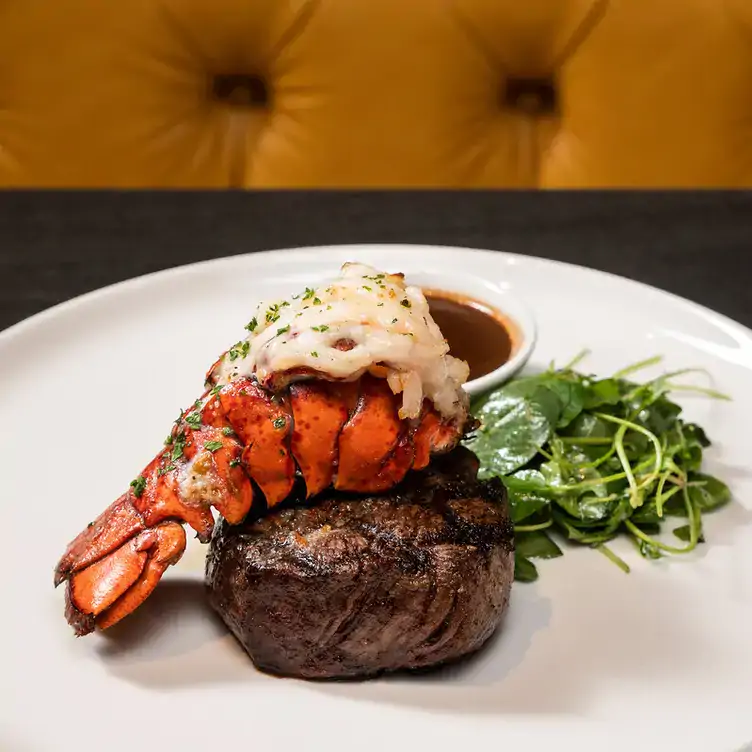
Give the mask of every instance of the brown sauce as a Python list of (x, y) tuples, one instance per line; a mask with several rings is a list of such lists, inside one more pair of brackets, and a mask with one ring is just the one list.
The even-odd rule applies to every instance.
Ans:
[(510, 359), (516, 345), (517, 334), (512, 323), (507, 320), (501, 312), (485, 304), (466, 296), (441, 290), (422, 289), (428, 302), (431, 315), (449, 343), (450, 354), (467, 362), (470, 369), (469, 380), (478, 378), (491, 372)]

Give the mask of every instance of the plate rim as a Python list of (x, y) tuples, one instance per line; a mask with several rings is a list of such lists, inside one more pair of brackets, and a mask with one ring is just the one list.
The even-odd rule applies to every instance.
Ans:
[(228, 255), (181, 264), (131, 277), (99, 287), (52, 305), (13, 324), (0, 331), (0, 349), (15, 339), (59, 316), (113, 294), (158, 281), (163, 278), (200, 273), (205, 268), (254, 259), (263, 259), (278, 257), (292, 253), (302, 256), (309, 255), (313, 257), (318, 253), (335, 251), (340, 253), (348, 249), (383, 249), (392, 251), (403, 248), (419, 251), (461, 252), (479, 256), (500, 258), (511, 264), (522, 262), (554, 267), (621, 282), (636, 289), (668, 300), (690, 312), (702, 315), (715, 323), (736, 328), (752, 338), (752, 328), (737, 320), (710, 307), (652, 284), (611, 272), (576, 263), (535, 255), (476, 247), (436, 244), (391, 243), (341, 243), (317, 245), (291, 246)]

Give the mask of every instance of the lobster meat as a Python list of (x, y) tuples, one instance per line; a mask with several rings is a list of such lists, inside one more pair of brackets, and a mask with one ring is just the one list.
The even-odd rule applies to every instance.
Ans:
[(160, 451), (130, 484), (128, 489), (70, 543), (55, 567), (55, 587), (66, 582), (65, 617), (78, 637), (110, 627), (132, 612), (149, 596), (168, 567), (178, 562), (186, 548), (186, 523), (202, 543), (209, 543), (215, 523), (212, 507), (230, 524), (241, 523), (251, 509), (269, 511), (291, 497), (297, 484), (308, 501), (327, 489), (367, 493), (386, 491), (402, 481), (409, 471), (426, 468), (433, 454), (448, 452), (477, 424), (469, 415), (467, 397), (461, 387), (468, 374), (466, 363), (453, 359), (419, 289), (406, 286), (402, 275), (387, 275), (360, 264), (345, 264), (340, 277), (322, 290), (308, 290), (292, 300), (260, 305), (246, 329), (251, 333), (223, 354), (207, 373), (204, 392), (189, 410), (181, 411)]

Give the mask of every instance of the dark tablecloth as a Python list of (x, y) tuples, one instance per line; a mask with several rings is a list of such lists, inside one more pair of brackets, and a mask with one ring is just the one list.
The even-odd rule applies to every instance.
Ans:
[(200, 260), (267, 249), (341, 243), (390, 242), (470, 246), (552, 258), (614, 272), (680, 294), (752, 326), (752, 296), (747, 289), (752, 272), (752, 192), (604, 193), (476, 192), (274, 192), (270, 193), (224, 192), (0, 192), (0, 330), (54, 304), (85, 292), (138, 275)]

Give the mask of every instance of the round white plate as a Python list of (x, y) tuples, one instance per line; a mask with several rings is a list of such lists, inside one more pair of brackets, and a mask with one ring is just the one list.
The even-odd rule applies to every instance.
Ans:
[[(752, 741), (752, 461), (752, 331), (706, 309), (637, 283), (578, 267), (507, 254), (440, 247), (342, 246), (255, 254), (189, 266), (132, 280), (54, 308), (0, 334), (0, 466), (3, 538), (0, 556), (2, 579), (0, 749), (19, 752), (247, 749), (353, 751), (393, 749), (606, 750), (681, 750), (685, 752), (734, 752)], [(629, 544), (614, 547), (633, 567), (627, 576), (597, 552), (567, 549), (563, 558), (541, 563), (536, 584), (515, 584), (508, 621), (488, 649), (466, 667), (429, 678), (392, 678), (362, 683), (328, 684), (276, 679), (258, 673), (235, 642), (207, 611), (202, 594), (203, 549), (195, 541), (144, 606), (110, 633), (76, 639), (63, 618), (63, 589), (53, 590), (53, 568), (68, 541), (116, 496), (150, 458), (179, 411), (201, 392), (204, 373), (218, 354), (239, 337), (256, 298), (289, 292), (335, 272), (346, 260), (360, 260), (391, 271), (473, 271), (528, 302), (538, 323), (538, 342), (527, 370), (564, 362), (587, 346), (593, 353), (581, 366), (603, 375), (654, 354), (665, 354), (664, 368), (706, 367), (714, 388), (733, 395), (733, 403), (688, 396), (681, 400), (689, 417), (702, 423), (714, 441), (706, 468), (729, 482), (736, 502), (705, 520), (707, 543), (691, 557), (644, 561)]]

